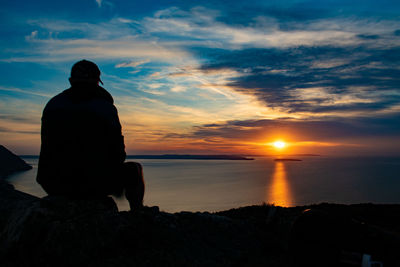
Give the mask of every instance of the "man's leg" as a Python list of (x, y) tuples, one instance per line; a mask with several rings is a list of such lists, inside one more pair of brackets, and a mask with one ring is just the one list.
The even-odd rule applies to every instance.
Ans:
[(125, 195), (130, 205), (131, 210), (137, 209), (143, 207), (143, 200), (145, 188), (144, 180), (143, 176), (143, 172), (141, 164), (134, 162), (125, 162), (123, 165), (123, 175), (124, 179)]

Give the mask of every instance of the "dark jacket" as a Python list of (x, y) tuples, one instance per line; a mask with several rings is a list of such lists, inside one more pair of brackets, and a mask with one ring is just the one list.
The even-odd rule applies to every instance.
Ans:
[(76, 195), (80, 196), (91, 195), (105, 195), (113, 193), (117, 182), (114, 177), (126, 157), (123, 137), (116, 107), (113, 104), (113, 97), (103, 88), (96, 85), (75, 85), (52, 98), (47, 104), (43, 112), (42, 119), (41, 140), (42, 142), (38, 169), (37, 180), (49, 195)]

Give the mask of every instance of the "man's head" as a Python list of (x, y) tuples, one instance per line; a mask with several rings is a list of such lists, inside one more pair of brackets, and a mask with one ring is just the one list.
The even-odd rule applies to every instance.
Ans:
[(82, 83), (89, 84), (98, 84), (99, 81), (102, 85), (103, 83), (100, 78), (101, 73), (97, 65), (94, 63), (90, 61), (84, 60), (82, 60), (74, 64), (71, 70), (71, 76), (69, 79), (71, 85), (76, 84)]

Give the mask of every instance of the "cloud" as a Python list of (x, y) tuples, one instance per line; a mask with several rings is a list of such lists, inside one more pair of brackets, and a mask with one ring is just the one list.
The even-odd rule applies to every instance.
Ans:
[(116, 65), (115, 67), (118, 68), (123, 68), (130, 67), (134, 68), (144, 64), (150, 62), (149, 60), (141, 60), (139, 61), (132, 61), (128, 63), (121, 63)]
[(172, 36), (179, 37), (189, 37), (194, 39), (204, 46), (209, 46), (214, 40), (214, 46), (234, 49), (238, 49), (244, 47), (263, 47), (267, 48), (274, 47), (291, 47), (335, 44), (336, 45), (347, 45), (359, 43), (354, 33), (336, 30), (300, 30), (286, 31), (278, 30), (276, 25), (273, 28), (235, 27), (227, 25), (214, 21), (210, 22), (208, 17), (204, 22), (199, 24), (196, 20), (177, 18), (152, 18), (147, 21), (145, 25), (148, 31), (154, 33), (167, 33)]
[(368, 138), (376, 138), (376, 142), (379, 142), (381, 138), (397, 137), (400, 133), (400, 113), (389, 116), (384, 116), (372, 118), (362, 117), (345, 119), (337, 117), (329, 117), (317, 119), (297, 120), (293, 119), (257, 120), (247, 120), (229, 121), (218, 123), (210, 124), (194, 127), (192, 133), (186, 136), (197, 139), (219, 138), (247, 142), (245, 141), (266, 142), (273, 138), (285, 136), (291, 141), (302, 142), (314, 141), (335, 143), (347, 140), (352, 140), (357, 143), (357, 139)]
[(35, 135), (39, 135), (40, 133), (40, 131), (34, 131), (18, 130), (13, 130), (8, 128), (2, 127), (0, 127), (0, 133), (4, 133), (8, 134), (6, 133), (15, 134), (27, 134), (31, 135), (31, 134)]
[(111, 2), (103, 0), (95, 0), (95, 1), (99, 8), (105, 7), (106, 6), (110, 7), (114, 7), (114, 4)]
[(222, 50), (217, 53), (212, 49), (200, 49), (199, 53), (209, 55), (209, 61), (200, 68), (205, 71), (214, 70), (224, 70), (228, 68), (242, 74), (231, 78), (226, 85), (243, 94), (253, 95), (270, 107), (281, 108), (289, 112), (339, 113), (360, 112), (378, 112), (400, 106), (400, 70), (398, 66), (400, 59), (397, 55), (400, 47), (381, 49), (362, 47), (339, 47), (323, 46), (319, 47), (303, 47), (287, 49), (264, 49)]
[(48, 98), (52, 95), (49, 94), (46, 94), (42, 92), (37, 92), (30, 90), (18, 88), (12, 87), (8, 87), (0, 86), (0, 91), (5, 91), (24, 94), (25, 95), (32, 95), (41, 97)]
[(32, 121), (32, 120), (24, 116), (20, 115), (0, 115), (0, 120), (5, 120), (20, 123), (31, 123)]
[(29, 24), (39, 28), (26, 37), (26, 41), (29, 42), (29, 51), (14, 50), (10, 48), (10, 52), (3, 56), (1, 61), (10, 62), (37, 62), (39, 63), (72, 61), (82, 57), (87, 58), (113, 60), (117, 59), (126, 61), (134, 59), (139, 62), (152, 60), (160, 62), (174, 62), (186, 60), (191, 58), (187, 52), (176, 46), (171, 46), (167, 43), (159, 42), (154, 38), (141, 36), (138, 33), (140, 26), (134, 23), (128, 23), (126, 19), (116, 18), (107, 22), (99, 23), (75, 22), (60, 20), (39, 19), (27, 21)]
[(247, 24), (236, 24), (220, 18), (220, 13), (202, 8), (194, 8), (188, 11), (175, 8), (158, 12), (155, 16), (146, 18), (143, 24), (147, 31), (154, 34), (160, 33), (177, 39), (182, 38), (186, 41), (197, 41), (199, 45), (233, 49), (252, 48), (286, 48), (304, 46), (315, 46), (328, 45), (341, 47), (351, 45), (367, 44), (373, 46), (399, 45), (400, 41), (389, 38), (399, 25), (396, 21), (386, 21), (370, 19), (364, 19), (322, 18), (310, 21), (294, 21), (282, 22), (271, 17), (257, 16), (252, 12), (252, 18), (247, 17)]
[(38, 31), (36, 30), (34, 31), (32, 31), (30, 35), (26, 36), (25, 39), (26, 41), (30, 41), (35, 40), (38, 36)]
[[(26, 38), (36, 47), (29, 55), (24, 57), (18, 56), (6, 59), (10, 61), (51, 61), (62, 60), (72, 54), (82, 55), (86, 53), (95, 58), (115, 59), (130, 58), (143, 58), (148, 57), (165, 61), (167, 57), (171, 59), (184, 60), (191, 57), (186, 51), (194, 46), (230, 49), (267, 48), (283, 49), (288, 48), (323, 46), (333, 46), (340, 47), (364, 45), (379, 47), (400, 45), (400, 38), (393, 38), (393, 32), (397, 31), (399, 26), (395, 21), (354, 20), (333, 18), (312, 20), (307, 22), (299, 21), (295, 23), (288, 24), (270, 17), (261, 16), (254, 12), (252, 18), (247, 17), (248, 24), (244, 25), (231, 23), (223, 20), (223, 14), (219, 11), (196, 6), (188, 11), (177, 8), (172, 8), (157, 11), (153, 17), (146, 17), (141, 20), (134, 20), (118, 17), (106, 22), (96, 23), (84, 23), (46, 19), (30, 20), (30, 24), (41, 28), (41, 39), (37, 39), (38, 33)], [(68, 39), (64, 36), (75, 36)], [(157, 51), (161, 52), (157, 58)]]
[(177, 85), (178, 86), (175, 86), (171, 88), (171, 92), (179, 93), (180, 92), (184, 92), (188, 89), (186, 87)]
[[(399, 23), (394, 21), (357, 19), (322, 18), (310, 21), (283, 22), (270, 17), (255, 15), (251, 18), (247, 18), (247, 25), (229, 23), (220, 18), (224, 16), (219, 11), (198, 7), (186, 11), (178, 8), (170, 8), (156, 12), (154, 16), (136, 20), (119, 17), (101, 23), (76, 22), (61, 20), (38, 19), (27, 21), (30, 25), (38, 28), (26, 37), (26, 41), (31, 43), (32, 48), (22, 57), (19, 52), (14, 56), (2, 59), (9, 61), (29, 61), (38, 62), (70, 60), (73, 55), (79, 56), (87, 54), (94, 58), (113, 59), (140, 59), (148, 58), (164, 61), (192, 60), (190, 54), (186, 52), (193, 46), (234, 50), (254, 48), (274, 48), (279, 49), (303, 47), (328, 46), (342, 47), (355, 46), (391, 47), (400, 45), (400, 38), (393, 38), (394, 34), (399, 27)], [(97, 1), (99, 6), (104, 5), (106, 1)]]
[(13, 57), (1, 60), (3, 61), (12, 62), (59, 62), (72, 61), (78, 58), (87, 58), (108, 60), (113, 59), (138, 58), (142, 57), (165, 62), (173, 62), (188, 57), (188, 54), (184, 51), (173, 48), (164, 47), (155, 43), (152, 44), (141, 40), (126, 40), (122, 39), (116, 40), (101, 40), (78, 39), (76, 40), (44, 40), (40, 41), (40, 47), (33, 53), (24, 57)]

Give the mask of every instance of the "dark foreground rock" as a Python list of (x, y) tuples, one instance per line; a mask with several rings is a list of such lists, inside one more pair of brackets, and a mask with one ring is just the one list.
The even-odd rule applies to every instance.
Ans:
[[(336, 217), (364, 221), (368, 227), (362, 231), (363, 237), (344, 232), (344, 238), (377, 241), (382, 249), (378, 251), (375, 246), (369, 247), (360, 247), (357, 242), (348, 247), (344, 244), (339, 249), (357, 253), (374, 253), (387, 262), (386, 266), (400, 266), (390, 254), (397, 246), (397, 238), (400, 231), (400, 205), (376, 205), (368, 204), (347, 206), (343, 205), (324, 204), (306, 207), (284, 208), (266, 205), (246, 207), (215, 213), (204, 213), (181, 212), (173, 214), (158, 211), (158, 207), (146, 207), (136, 212), (119, 212), (111, 198), (95, 200), (70, 200), (63, 198), (38, 198), (15, 190), (4, 181), (0, 181), (0, 266), (7, 266), (292, 266), (294, 258), (300, 263), (303, 259), (292, 250), (300, 251), (304, 248), (314, 249), (307, 238), (300, 239), (300, 245), (293, 241), (293, 224), (298, 225), (302, 229), (304, 223), (312, 228), (305, 234), (313, 236), (313, 232), (322, 230), (321, 236), (331, 233), (340, 232), (341, 228), (324, 229), (317, 224), (328, 225), (324, 221), (327, 217), (323, 216), (322, 220), (307, 221), (310, 217), (298, 223), (304, 209), (310, 208), (320, 210)], [(312, 259), (316, 251), (309, 250), (305, 256)], [(331, 250), (328, 239), (324, 244)], [(319, 245), (322, 240), (315, 240)], [(326, 264), (318, 266), (330, 266)]]
[(28, 170), (32, 168), (31, 166), (26, 163), (26, 162), (3, 146), (1, 144), (0, 147), (0, 178), (4, 178), (14, 172)]

